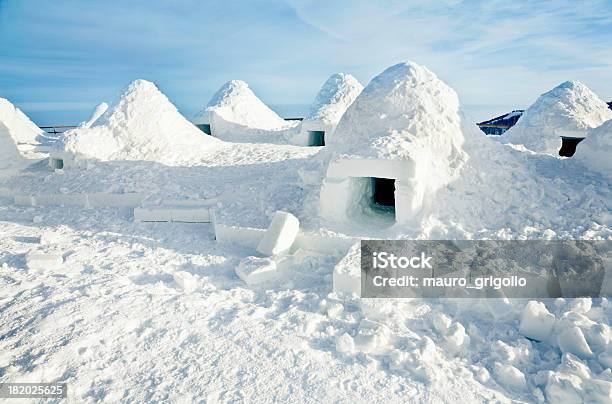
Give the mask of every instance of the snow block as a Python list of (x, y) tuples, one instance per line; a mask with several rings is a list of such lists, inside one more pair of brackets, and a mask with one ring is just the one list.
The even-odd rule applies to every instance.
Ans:
[(263, 238), (257, 246), (257, 251), (267, 256), (282, 254), (288, 252), (295, 240), (299, 232), (299, 221), (295, 216), (290, 213), (281, 211), (276, 211), (270, 225)]
[(360, 243), (355, 243), (349, 250), (339, 263), (334, 267), (333, 274), (333, 289), (335, 293), (361, 294), (361, 288)]
[(563, 353), (570, 353), (582, 358), (589, 358), (593, 356), (593, 354), (587, 342), (581, 329), (576, 326), (568, 327), (562, 330), (557, 337), (557, 340), (559, 347)]
[(134, 208), (134, 219), (138, 221), (145, 222), (168, 222), (172, 221), (172, 213), (171, 209), (167, 208), (139, 208)]
[(530, 301), (525, 307), (522, 314), (519, 332), (526, 337), (539, 341), (544, 341), (548, 339), (551, 333), (555, 323), (555, 316), (548, 311), (544, 303), (535, 301)]
[(525, 376), (520, 370), (513, 366), (507, 364), (503, 364), (499, 362), (495, 362), (494, 367), (494, 372), (496, 376), (498, 383), (504, 387), (512, 390), (521, 391), (526, 389), (526, 381)]
[(239, 278), (241, 279), (249, 285), (253, 285), (275, 280), (278, 273), (275, 261), (269, 258), (263, 258), (251, 256), (241, 260), (235, 271)]
[(196, 277), (189, 272), (181, 271), (177, 271), (172, 274), (174, 280), (180, 287), (187, 294), (191, 293), (197, 289), (198, 285), (198, 281)]
[(204, 223), (210, 223), (210, 213), (208, 207), (194, 207), (182, 206), (180, 207), (173, 207), (171, 213), (172, 222)]
[(34, 270), (43, 270), (41, 269), (51, 270), (58, 269), (63, 262), (63, 258), (61, 254), (53, 253), (31, 252), (26, 255), (26, 263), (29, 269)]

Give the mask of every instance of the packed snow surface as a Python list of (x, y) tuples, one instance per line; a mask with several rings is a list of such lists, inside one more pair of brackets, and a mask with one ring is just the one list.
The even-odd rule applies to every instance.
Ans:
[[(273, 144), (226, 144), (193, 160), (176, 160), (174, 134), (185, 125), (173, 112), (131, 99), (165, 99), (156, 92), (138, 91), (139, 83), (91, 129), (78, 129), (68, 138), (101, 134), (105, 143), (94, 146), (107, 153), (106, 144), (129, 134), (140, 141), (137, 150), (157, 160), (141, 161), (120, 157), (113, 161), (92, 161), (83, 169), (50, 170), (42, 161), (12, 177), (0, 176), (0, 349), (0, 382), (67, 382), (70, 402), (231, 402), (235, 401), (328, 402), (611, 402), (612, 392), (612, 349), (610, 329), (612, 303), (606, 298), (524, 300), (520, 299), (359, 299), (359, 238), (466, 239), (612, 239), (610, 178), (585, 169), (581, 160), (525, 153), (491, 140), (462, 118), (456, 94), (426, 69), (414, 64), (399, 64), (372, 81), (347, 112), (346, 131), (356, 130), (354, 139), (321, 149)], [(329, 157), (343, 154), (382, 159), (415, 159), (434, 168), (419, 180), (447, 174), (456, 178), (430, 199), (427, 214), (411, 225), (385, 228), (363, 224), (331, 223), (320, 218), (317, 200)], [(282, 256), (263, 257), (256, 247), (215, 240), (215, 226), (232, 226), (248, 234), (264, 234), (278, 211), (291, 213), (299, 222), (298, 238), (328, 236), (330, 241), (295, 249)], [(113, 197), (143, 195), (150, 200), (210, 201), (214, 209), (215, 223), (149, 223), (134, 221), (132, 209), (113, 207)], [(84, 194), (106, 195), (108, 206), (70, 206), (67, 198)], [(26, 200), (54, 200), (58, 206), (15, 206), (13, 197)], [(175, 121), (162, 132), (163, 121), (148, 125), (153, 112)], [(169, 146), (150, 154), (145, 141)], [(346, 248), (330, 248), (331, 240), (349, 241)], [(182, 164), (160, 163), (169, 156)], [(211, 137), (195, 129), (204, 142)], [(114, 157), (124, 148), (113, 148)]]
[(35, 124), (20, 110), (14, 106), (11, 102), (4, 98), (0, 98), (0, 136), (4, 137), (7, 135), (11, 137), (16, 144), (34, 144), (38, 143), (39, 137), (44, 134), (44, 131)]
[(600, 126), (590, 131), (586, 139), (579, 144), (573, 159), (579, 162), (592, 171), (600, 173), (612, 179), (612, 120), (608, 120)]
[(238, 80), (231, 80), (223, 85), (213, 97), (205, 108), (197, 114), (193, 121), (196, 124), (210, 124), (212, 135), (228, 141), (263, 142), (267, 141), (275, 143), (282, 134), (274, 133), (290, 129), (298, 125), (298, 122), (289, 122), (280, 117), (259, 99), (244, 81)]
[(81, 127), (66, 133), (63, 141), (65, 150), (79, 157), (98, 159), (103, 161), (112, 160), (139, 160), (154, 161), (165, 164), (174, 165), (184, 162), (201, 160), (206, 154), (215, 149), (221, 144), (219, 140), (205, 135), (196, 127), (180, 114), (176, 108), (153, 83), (143, 80), (137, 80), (131, 83), (111, 110), (94, 124), (91, 128)]
[(354, 101), (364, 88), (353, 75), (341, 73), (336, 73), (329, 77), (324, 84), (317, 95), (308, 113), (302, 122), (301, 131), (326, 131), (326, 139), (332, 134), (345, 111)]
[(578, 81), (567, 81), (540, 96), (524, 113), (517, 123), (502, 136), (505, 142), (524, 146), (528, 149), (535, 152), (557, 155), (562, 143), (561, 137), (585, 137), (589, 130), (612, 118), (612, 112), (604, 102), (584, 84)]

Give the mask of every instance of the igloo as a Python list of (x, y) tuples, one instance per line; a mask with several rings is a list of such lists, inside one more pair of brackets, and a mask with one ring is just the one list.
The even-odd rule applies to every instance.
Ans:
[(589, 130), (600, 125), (607, 120), (612, 119), (612, 112), (604, 102), (584, 84), (578, 81), (567, 81), (540, 96), (524, 113), (517, 123), (502, 136), (503, 142), (523, 145), (528, 149), (535, 152), (552, 154), (570, 157), (574, 154), (577, 144), (586, 137)]
[(582, 142), (574, 157), (582, 164), (590, 170), (595, 172), (599, 172), (612, 179), (612, 120), (609, 120), (598, 127), (590, 131), (584, 142)]
[(337, 73), (329, 77), (318, 93), (307, 115), (302, 122), (300, 128), (300, 132), (296, 137), (294, 143), (305, 146), (324, 146), (326, 138), (332, 136), (342, 116), (346, 110), (354, 101), (364, 88), (351, 74)]
[(372, 218), (383, 219), (383, 223), (411, 224), (418, 218), (427, 202), (437, 191), (457, 178), (468, 157), (462, 147), (464, 139), (459, 111), (459, 102), (456, 93), (427, 68), (414, 63), (408, 62), (392, 66), (374, 78), (346, 111), (339, 123), (334, 136), (328, 142), (329, 163), (320, 194), (320, 205), (322, 217), (332, 221), (350, 221), (365, 222)]
[(296, 126), (298, 123), (285, 121), (260, 100), (249, 87), (246, 82), (239, 80), (231, 80), (223, 85), (212, 98), (204, 109), (194, 117), (193, 123), (206, 133), (224, 140), (242, 142), (240, 141), (258, 140), (248, 138), (252, 135), (260, 136), (266, 132), (279, 131)]
[(0, 98), (0, 133), (6, 134), (12, 138), (15, 144), (35, 144), (39, 143), (40, 136), (44, 135), (44, 131), (35, 124), (19, 109), (14, 106), (11, 102), (4, 98)]
[(136, 80), (129, 85), (116, 104), (90, 127), (84, 126), (67, 132), (62, 140), (62, 150), (52, 153), (52, 159), (67, 159), (63, 163), (76, 160), (93, 159), (104, 161), (113, 160), (138, 160), (153, 161), (169, 165), (173, 165), (200, 160), (207, 153), (214, 150), (222, 144), (218, 139), (203, 135), (201, 131), (180, 114), (177, 109), (153, 83), (145, 80)]

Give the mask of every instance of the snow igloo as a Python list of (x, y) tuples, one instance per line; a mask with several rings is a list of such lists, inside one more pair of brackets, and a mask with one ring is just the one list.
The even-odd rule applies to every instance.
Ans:
[(325, 139), (332, 136), (342, 116), (346, 110), (354, 101), (364, 88), (356, 78), (349, 74), (337, 73), (328, 78), (318, 93), (307, 115), (302, 122), (294, 143), (303, 146), (325, 146)]
[(395, 65), (387, 69), (373, 79), (351, 105), (341, 119), (334, 135), (328, 142), (329, 163), (320, 194), (321, 215), (329, 221), (344, 221), (385, 225), (414, 223), (437, 191), (457, 178), (468, 157), (463, 149), (464, 135), (462, 131), (458, 95), (427, 68), (414, 63), (409, 62)]
[(570, 158), (575, 152), (579, 143), (587, 136), (589, 130), (597, 127), (607, 120), (612, 119), (612, 112), (606, 103), (602, 100), (584, 84), (578, 81), (567, 81), (540, 96), (524, 113), (517, 123), (503, 135), (503, 140), (507, 143), (524, 145), (529, 150), (540, 153), (557, 154)]
[(205, 133), (225, 140), (238, 142), (266, 140), (260, 136), (294, 127), (299, 123), (285, 121), (257, 97), (245, 81), (237, 80), (231, 80), (223, 85), (212, 98), (204, 109), (194, 117), (193, 123)]

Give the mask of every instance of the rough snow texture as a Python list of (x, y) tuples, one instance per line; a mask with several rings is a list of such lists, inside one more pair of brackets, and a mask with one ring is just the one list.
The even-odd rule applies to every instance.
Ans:
[(612, 112), (605, 103), (583, 83), (576, 81), (568, 81), (541, 95), (534, 104), (530, 106), (516, 124), (503, 135), (503, 140), (508, 143), (524, 145), (528, 149), (535, 152), (552, 154), (557, 155), (562, 143), (561, 137), (585, 137), (590, 129), (597, 127), (607, 120), (612, 119)]
[(355, 100), (362, 91), (363, 87), (353, 75), (341, 73), (336, 73), (329, 77), (320, 90), (313, 103), (307, 116), (302, 120), (300, 135), (300, 140), (307, 140), (308, 131), (324, 131), (326, 139), (330, 138), (333, 134), (340, 120), (347, 109)]
[(612, 179), (612, 120), (609, 120), (600, 126), (594, 129), (589, 132), (587, 138), (580, 143), (573, 158), (577, 160), (591, 171), (598, 172), (607, 177)]
[(334, 292), (341, 294), (342, 293), (361, 295), (361, 255), (360, 242), (356, 242), (349, 250), (339, 263), (334, 267), (332, 280)]
[(433, 72), (422, 66), (409, 62), (395, 65), (387, 69), (371, 81), (348, 109), (342, 118), (333, 137), (328, 142), (330, 148), (337, 156), (379, 159), (406, 160), (414, 162), (414, 177), (415, 181), (430, 189), (436, 189), (456, 178), (467, 159), (467, 154), (461, 149), (464, 141), (459, 113), (459, 101), (455, 92), (440, 80)]
[(3, 169), (16, 166), (19, 166), (25, 161), (19, 151), (13, 139), (10, 135), (5, 126), (0, 121), (0, 169)]
[(90, 116), (88, 120), (81, 123), (79, 126), (85, 128), (89, 128), (108, 110), (109, 106), (106, 102), (102, 102), (95, 107)]
[(196, 127), (181, 115), (176, 108), (168, 99), (153, 83), (143, 80), (137, 80), (130, 84), (116, 105), (90, 128), (83, 127), (67, 132), (63, 140), (65, 150), (79, 157), (91, 158), (104, 161), (113, 160), (140, 160), (153, 161), (169, 165), (174, 165), (201, 160), (204, 155), (220, 145), (219, 140), (205, 135)]
[(11, 137), (16, 144), (37, 144), (39, 136), (43, 135), (44, 131), (31, 121), (25, 114), (6, 99), (0, 97), (0, 137), (4, 138), (7, 135)]
[(278, 134), (268, 132), (277, 132), (295, 127), (299, 123), (285, 121), (260, 100), (249, 87), (246, 82), (239, 80), (231, 80), (223, 85), (212, 98), (206, 107), (192, 120), (196, 124), (211, 124), (212, 135), (228, 141), (240, 141), (258, 140), (264, 142), (268, 140), (275, 141)]

